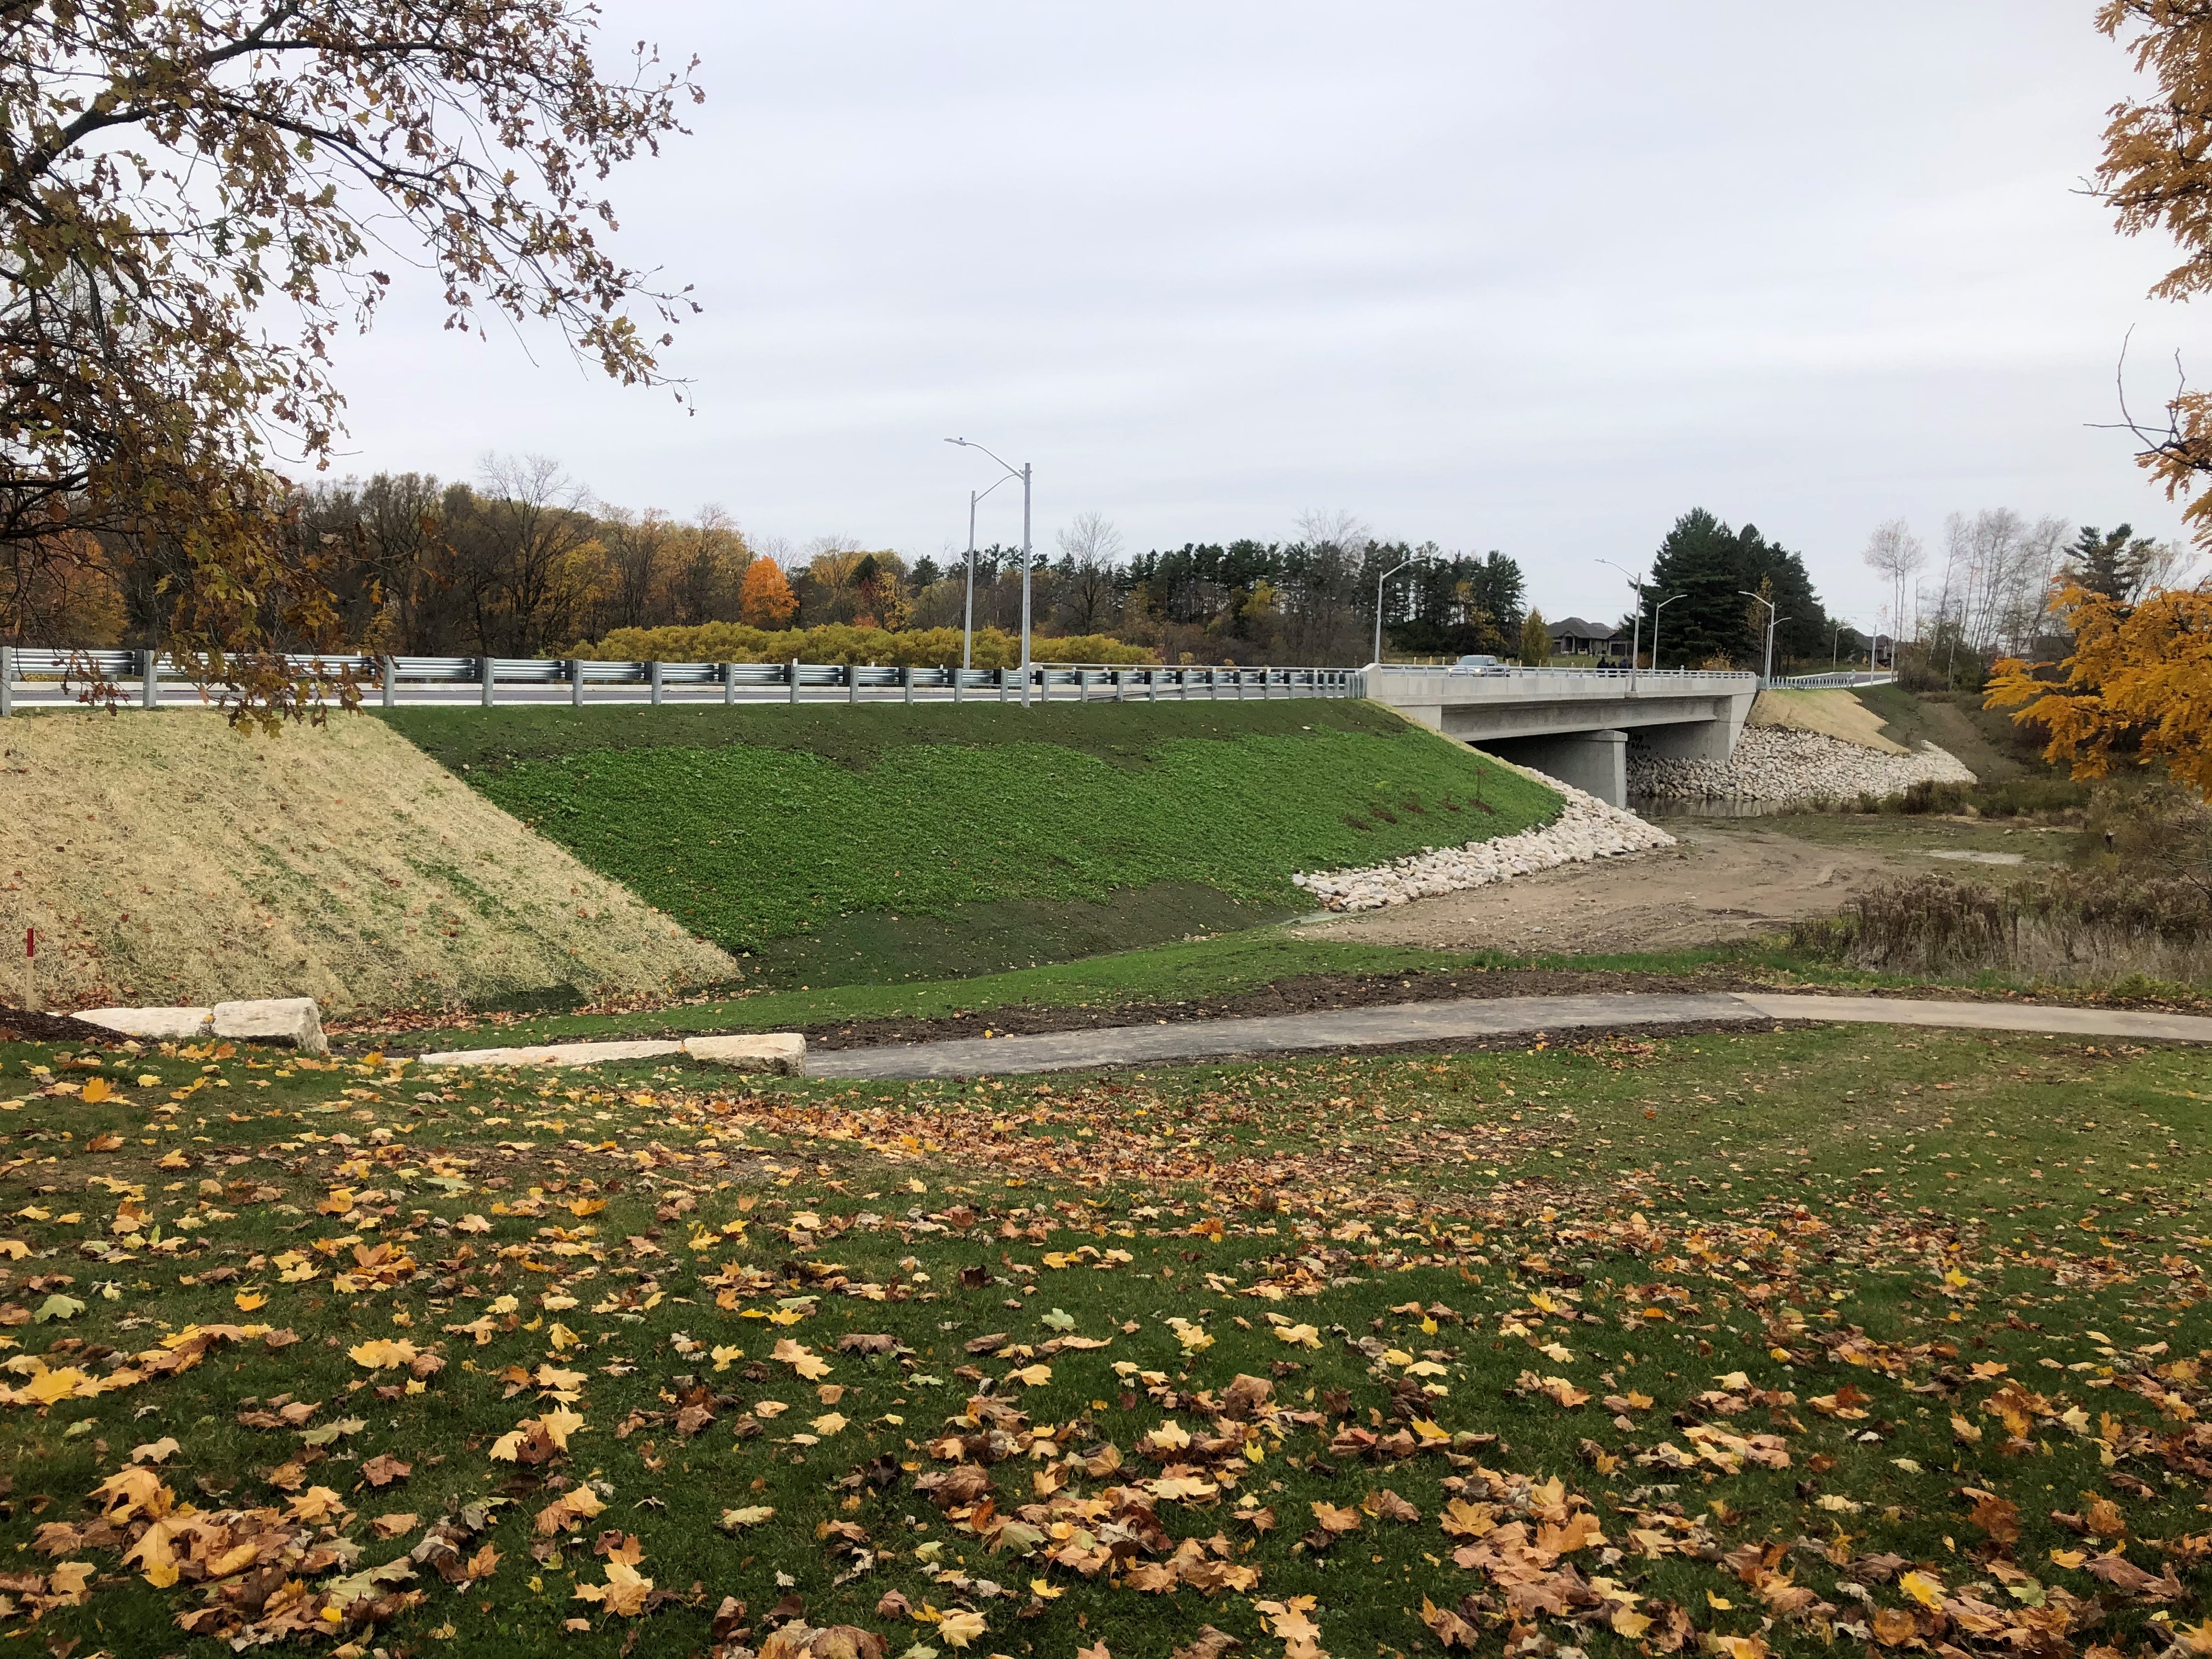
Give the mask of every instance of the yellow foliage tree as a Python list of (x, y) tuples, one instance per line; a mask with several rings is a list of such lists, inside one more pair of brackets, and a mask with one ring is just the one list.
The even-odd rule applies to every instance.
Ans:
[(739, 602), (741, 620), (748, 626), (766, 629), (781, 628), (787, 623), (796, 609), (796, 598), (783, 572), (771, 558), (756, 557), (747, 568), (740, 587)]
[[(2199, 0), (2104, 0), (2095, 26), (2111, 38), (2132, 27), (2139, 30), (2128, 43), (2137, 70), (2156, 84), (2154, 96), (2123, 101), (2112, 108), (2095, 182), (2124, 235), (2162, 228), (2177, 241), (2185, 257), (2149, 290), (2153, 297), (2182, 301), (2212, 289), (2212, 7)], [(2200, 481), (2212, 471), (2212, 394), (2184, 389), (2169, 401), (2164, 430), (2127, 422), (2144, 445), (2137, 461), (2163, 486), (2169, 500), (2196, 494)], [(2183, 513), (2199, 546), (2212, 546), (2212, 495), (2197, 495)]]
[(2130, 745), (2140, 762), (2162, 761), (2170, 775), (2212, 798), (2212, 590), (2157, 590), (2131, 607), (2072, 581), (2062, 584), (2050, 607), (2071, 630), (2075, 647), (2052, 678), (2045, 674), (2053, 665), (2009, 659), (1998, 661), (1985, 692), (1985, 707), (2014, 708), (2016, 723), (2041, 725), (2050, 734), (2045, 759), (2069, 763), (2077, 780), (2106, 776), (2116, 753)]

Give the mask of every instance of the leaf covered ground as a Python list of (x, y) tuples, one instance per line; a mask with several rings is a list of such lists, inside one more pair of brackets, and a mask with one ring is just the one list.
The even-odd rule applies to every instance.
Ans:
[(1857, 1029), (1165, 1070), (1103, 1078), (748, 1089), (701, 1068), (478, 1075), (210, 1049), (0, 1048), (1, 1633), (83, 1659), (279, 1644), (350, 1655), (477, 1651), (1097, 1659), (1440, 1653), (1784, 1653), (1846, 1644), (1963, 1655), (2212, 1652), (2204, 1197), (2212, 1152), (2201, 1054)]

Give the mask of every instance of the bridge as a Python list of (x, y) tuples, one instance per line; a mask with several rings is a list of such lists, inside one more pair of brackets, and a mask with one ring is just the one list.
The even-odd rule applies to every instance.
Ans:
[(1362, 693), (1433, 729), (1567, 782), (1616, 806), (1626, 803), (1626, 746), (1631, 734), (1660, 757), (1724, 759), (1730, 756), (1760, 686), (1759, 677), (1750, 672), (1508, 668), (1474, 673), (1371, 665), (1361, 672)]

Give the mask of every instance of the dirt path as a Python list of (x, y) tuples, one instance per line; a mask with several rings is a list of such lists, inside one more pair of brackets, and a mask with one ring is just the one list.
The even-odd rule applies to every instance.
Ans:
[(1936, 868), (1914, 854), (1812, 844), (1743, 821), (1669, 819), (1663, 825), (1682, 842), (1674, 849), (1593, 865), (1574, 866), (1484, 888), (1301, 926), (1303, 936), (1436, 948), (1605, 953), (1683, 949), (1771, 932), (1797, 919), (1832, 913), (1844, 901), (1877, 878)]

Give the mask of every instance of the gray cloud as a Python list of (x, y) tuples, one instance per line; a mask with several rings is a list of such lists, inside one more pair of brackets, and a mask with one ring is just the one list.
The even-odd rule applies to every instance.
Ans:
[[(1878, 588), (1857, 554), (1875, 523), (1902, 514), (1933, 543), (1947, 511), (1999, 505), (2172, 534), (2178, 515), (2140, 482), (2114, 419), (2113, 363), (2130, 326), (2152, 405), (2191, 319), (2142, 297), (2169, 251), (2120, 240), (2080, 186), (2128, 67), (2075, 0), (1856, 5), (1844, 15), (1738, 3), (1511, 8), (1486, 4), (686, 5), (613, 3), (606, 35), (701, 53), (710, 97), (689, 137), (622, 179), (624, 253), (696, 284), (707, 313), (681, 330), (673, 357), (695, 407), (598, 384), (545, 338), (439, 334), (434, 294), (403, 295), (368, 342), (347, 343), (356, 470), (410, 466), (461, 476), (486, 448), (554, 454), (608, 501), (682, 510), (719, 501), (753, 532), (800, 540), (826, 531), (921, 552), (958, 542), (985, 464), (938, 441), (961, 433), (1038, 466), (1038, 542), (1081, 510), (1103, 511), (1135, 546), (1288, 533), (1304, 507), (1350, 507), (1383, 534), (1514, 553), (1546, 610), (1610, 615), (1625, 599), (1596, 557), (1644, 560), (1677, 513), (1698, 504), (1802, 549), (1832, 605), (1870, 621)], [(1019, 503), (1004, 490), (985, 505), (987, 537), (1018, 534)]]

